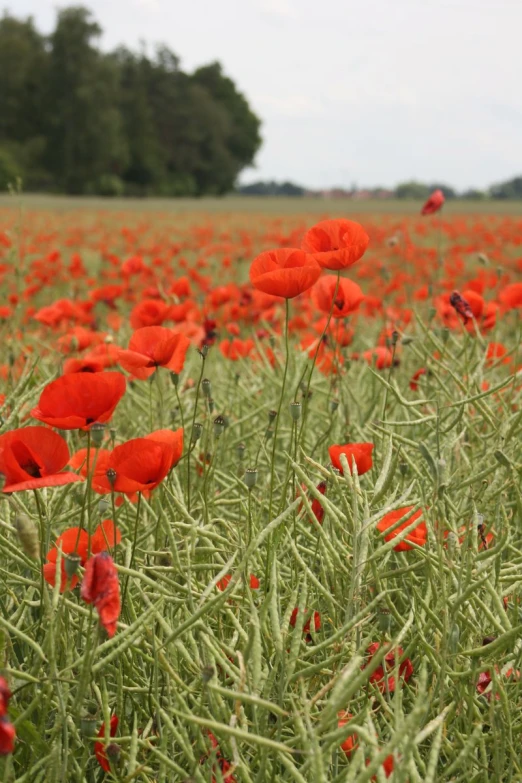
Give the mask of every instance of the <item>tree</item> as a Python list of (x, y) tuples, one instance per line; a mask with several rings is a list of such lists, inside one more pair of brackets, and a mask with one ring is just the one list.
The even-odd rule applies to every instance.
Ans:
[(522, 176), (519, 176), (505, 182), (494, 185), (491, 187), (490, 192), (491, 197), (495, 199), (522, 199)]
[(418, 200), (425, 199), (430, 195), (430, 190), (427, 185), (413, 181), (402, 183), (396, 187), (395, 192), (396, 197), (400, 199), (413, 199)]

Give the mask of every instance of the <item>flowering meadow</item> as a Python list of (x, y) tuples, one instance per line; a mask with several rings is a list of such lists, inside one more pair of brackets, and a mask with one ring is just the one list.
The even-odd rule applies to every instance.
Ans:
[(522, 347), (522, 217), (450, 214), (437, 193), (416, 214), (282, 215), (69, 210), (0, 209), (0, 782), (5, 783), (119, 783), (430, 782), (522, 781)]

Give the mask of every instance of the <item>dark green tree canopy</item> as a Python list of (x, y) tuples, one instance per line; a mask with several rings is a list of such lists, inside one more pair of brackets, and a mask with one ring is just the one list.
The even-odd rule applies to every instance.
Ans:
[(261, 143), (260, 122), (245, 98), (216, 62), (188, 74), (181, 71), (179, 59), (166, 47), (158, 46), (152, 56), (122, 48), (106, 55), (96, 46), (102, 30), (86, 7), (71, 7), (59, 10), (54, 31), (47, 38), (38, 32), (31, 19), (19, 20), (4, 13), (0, 23), (0, 189), (15, 176), (22, 176), (26, 188), (74, 193), (188, 195), (221, 194), (233, 189), (239, 172), (252, 163)]

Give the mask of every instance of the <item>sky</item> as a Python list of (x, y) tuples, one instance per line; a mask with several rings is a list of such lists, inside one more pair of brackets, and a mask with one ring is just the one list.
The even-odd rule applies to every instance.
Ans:
[[(289, 0), (83, 0), (104, 30), (99, 46), (106, 50), (121, 44), (137, 49), (144, 40), (152, 53), (154, 44), (165, 43), (179, 56), (185, 71), (218, 59), (262, 120), (263, 145), (252, 168), (241, 174), (243, 183), (263, 179), (289, 180), (314, 188), (334, 186), (391, 186), (409, 179), (448, 183), (460, 189), (485, 186), (522, 174), (522, 46), (522, 0)], [(18, 16), (32, 16), (43, 33), (53, 28), (57, 6), (83, 3), (57, 3), (53, 0), (3, 0), (9, 11)]]

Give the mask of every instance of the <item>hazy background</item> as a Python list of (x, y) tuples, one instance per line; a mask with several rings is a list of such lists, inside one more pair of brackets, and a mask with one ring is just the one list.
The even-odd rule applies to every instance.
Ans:
[[(311, 187), (337, 185), (390, 186), (407, 179), (447, 182), (460, 188), (475, 186), (480, 188), (519, 173), (522, 168), (522, 49), (519, 42), (522, 28), (522, 2), (518, 0), (362, 0), (219, 0), (90, 0), (87, 4), (105, 31), (100, 46), (109, 50), (122, 42), (134, 49), (143, 40), (150, 51), (156, 43), (165, 42), (179, 57), (187, 70), (217, 58), (262, 119), (263, 146), (257, 156), (257, 168), (243, 172), (241, 182), (262, 179), (290, 179)], [(33, 15), (43, 33), (52, 30), (57, 6), (55, 0), (12, 0), (6, 7), (17, 16)]]

